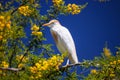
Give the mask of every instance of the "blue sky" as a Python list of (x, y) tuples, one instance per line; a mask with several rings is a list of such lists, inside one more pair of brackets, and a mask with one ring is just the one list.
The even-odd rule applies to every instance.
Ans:
[[(115, 53), (116, 48), (114, 47), (119, 46), (120, 46), (120, 5), (119, 7), (120, 1), (118, 0), (112, 0), (109, 2), (101, 3), (94, 0), (65, 0), (67, 4), (68, 3), (71, 3), (82, 4), (86, 2), (88, 2), (88, 6), (83, 10), (82, 11), (80, 14), (72, 16), (73, 15), (65, 16), (59, 16), (58, 19), (62, 25), (69, 29), (69, 30), (71, 33), (75, 42), (77, 53), (80, 62), (81, 61), (84, 59), (92, 59), (96, 56), (100, 56), (106, 41), (108, 42), (108, 46), (111, 50), (111, 51)], [(46, 27), (45, 30), (46, 30), (45, 33), (46, 34), (45, 36), (47, 39), (46, 43), (50, 43), (53, 44), (53, 47), (52, 47), (55, 51), (55, 53), (59, 53), (59, 51), (57, 49), (53, 39), (50, 33), (49, 28)]]

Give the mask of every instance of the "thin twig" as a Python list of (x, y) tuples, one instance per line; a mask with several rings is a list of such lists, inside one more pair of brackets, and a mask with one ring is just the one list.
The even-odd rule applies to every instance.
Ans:
[(24, 70), (21, 68), (6, 68), (0, 67), (0, 70), (6, 70), (16, 72)]
[(82, 63), (78, 62), (80, 63), (71, 64), (60, 67), (62, 68), (67, 68), (75, 66), (82, 65)]

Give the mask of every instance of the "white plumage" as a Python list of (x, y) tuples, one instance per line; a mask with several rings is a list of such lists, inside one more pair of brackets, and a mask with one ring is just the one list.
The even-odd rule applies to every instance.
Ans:
[(68, 57), (71, 63), (73, 64), (78, 63), (78, 59), (77, 56), (74, 42), (72, 37), (68, 29), (64, 27), (60, 24), (58, 20), (52, 20), (48, 23), (42, 25), (45, 26), (51, 27), (50, 28), (50, 30), (53, 37), (55, 41), (57, 47), (60, 52), (63, 53), (67, 52), (68, 53)]

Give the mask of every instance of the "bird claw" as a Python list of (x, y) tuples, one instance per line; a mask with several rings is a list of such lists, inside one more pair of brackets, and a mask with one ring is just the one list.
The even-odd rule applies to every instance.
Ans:
[(69, 65), (69, 60), (68, 58), (66, 65)]

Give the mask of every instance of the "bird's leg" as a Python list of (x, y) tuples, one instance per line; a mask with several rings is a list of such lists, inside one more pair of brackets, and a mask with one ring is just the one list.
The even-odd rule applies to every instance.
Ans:
[(69, 59), (67, 59), (66, 67), (69, 63)]

